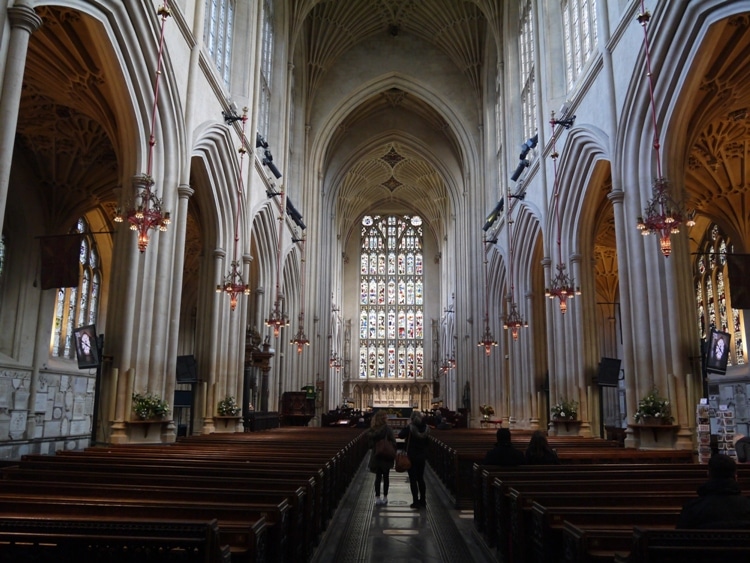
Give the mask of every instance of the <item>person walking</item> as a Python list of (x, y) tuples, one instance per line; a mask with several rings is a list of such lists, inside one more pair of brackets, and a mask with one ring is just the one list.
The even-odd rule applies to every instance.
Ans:
[(406, 440), (406, 451), (411, 462), (411, 466), (408, 470), (409, 481), (413, 501), (409, 508), (415, 509), (426, 508), (426, 486), (424, 477), (429, 439), (428, 435), (429, 429), (420, 412), (413, 411), (410, 418), (410, 423), (399, 432), (399, 438)]
[[(369, 448), (372, 449), (368, 469), (375, 474), (375, 506), (388, 505), (389, 478), (389, 474), (395, 460), (396, 442), (394, 432), (388, 424), (387, 416), (385, 411), (380, 410), (372, 417), (371, 426), (368, 432)], [(382, 453), (378, 454), (378, 450), (387, 445), (382, 443), (383, 440), (391, 443), (392, 447), (393, 455)], [(381, 499), (381, 481), (383, 494)]]

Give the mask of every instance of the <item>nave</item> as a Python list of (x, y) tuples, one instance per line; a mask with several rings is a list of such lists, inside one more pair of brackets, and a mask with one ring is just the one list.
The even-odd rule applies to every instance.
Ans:
[(386, 561), (393, 563), (407, 562), (434, 563), (461, 561), (480, 563), (496, 561), (476, 533), (473, 523), (473, 510), (463, 510), (455, 508), (444, 487), (428, 464), (425, 472), (427, 508), (419, 510), (410, 509), (411, 497), (407, 474), (391, 471), (387, 506), (375, 506), (374, 474), (368, 471), (368, 458), (366, 456), (313, 556), (313, 563), (362, 563)]

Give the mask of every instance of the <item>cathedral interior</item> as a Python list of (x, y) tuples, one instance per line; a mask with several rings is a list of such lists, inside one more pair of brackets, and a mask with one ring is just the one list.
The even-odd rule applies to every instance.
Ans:
[[(639, 446), (635, 417), (640, 401), (653, 392), (670, 403), (674, 448), (698, 450), (696, 409), (701, 401), (733, 409), (738, 433), (750, 433), (745, 313), (749, 253), (750, 1), (521, 0), (10, 0), (0, 11), (0, 327), (0, 460), (102, 443), (174, 442), (178, 435), (241, 430), (250, 415), (259, 422), (283, 411), (285, 394), (304, 392), (314, 403), (307, 424), (320, 426), (323, 414), (347, 404), (359, 412), (382, 408), (460, 411), (467, 427), (479, 428), (486, 412), (510, 428), (558, 430), (551, 416), (555, 405), (575, 403), (582, 437), (622, 431), (626, 445)], [(161, 423), (145, 433), (134, 406), (143, 398), (167, 410)], [(716, 340), (727, 352), (714, 363)]]

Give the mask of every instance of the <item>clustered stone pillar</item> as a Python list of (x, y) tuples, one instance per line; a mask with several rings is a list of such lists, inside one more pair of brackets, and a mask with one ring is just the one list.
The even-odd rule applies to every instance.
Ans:
[(7, 9), (11, 30), (0, 102), (0, 233), (2, 230), (7, 200), (17, 124), (28, 46), (31, 34), (42, 26), (42, 20), (31, 7), (24, 5), (18, 5)]

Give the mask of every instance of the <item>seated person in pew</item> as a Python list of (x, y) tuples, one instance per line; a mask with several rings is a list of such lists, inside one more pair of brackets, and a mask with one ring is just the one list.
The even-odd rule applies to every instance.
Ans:
[(488, 450), (482, 462), (485, 465), (516, 466), (525, 464), (525, 458), (523, 452), (515, 449), (512, 444), (510, 430), (506, 428), (501, 428), (497, 430), (496, 437), (497, 441), (493, 449)]
[(525, 453), (525, 463), (532, 465), (555, 464), (560, 464), (560, 461), (555, 451), (549, 445), (545, 433), (540, 430), (536, 430), (532, 435)]
[(698, 498), (690, 500), (684, 504), (676, 526), (679, 529), (750, 529), (750, 498), (742, 496), (740, 487), (737, 481), (737, 467), (735, 462), (731, 457), (721, 454), (715, 454), (710, 459), (708, 465), (709, 480), (698, 488)]
[(735, 434), (735, 448), (738, 460), (741, 463), (746, 463), (750, 462), (750, 437), (744, 436), (741, 434)]

